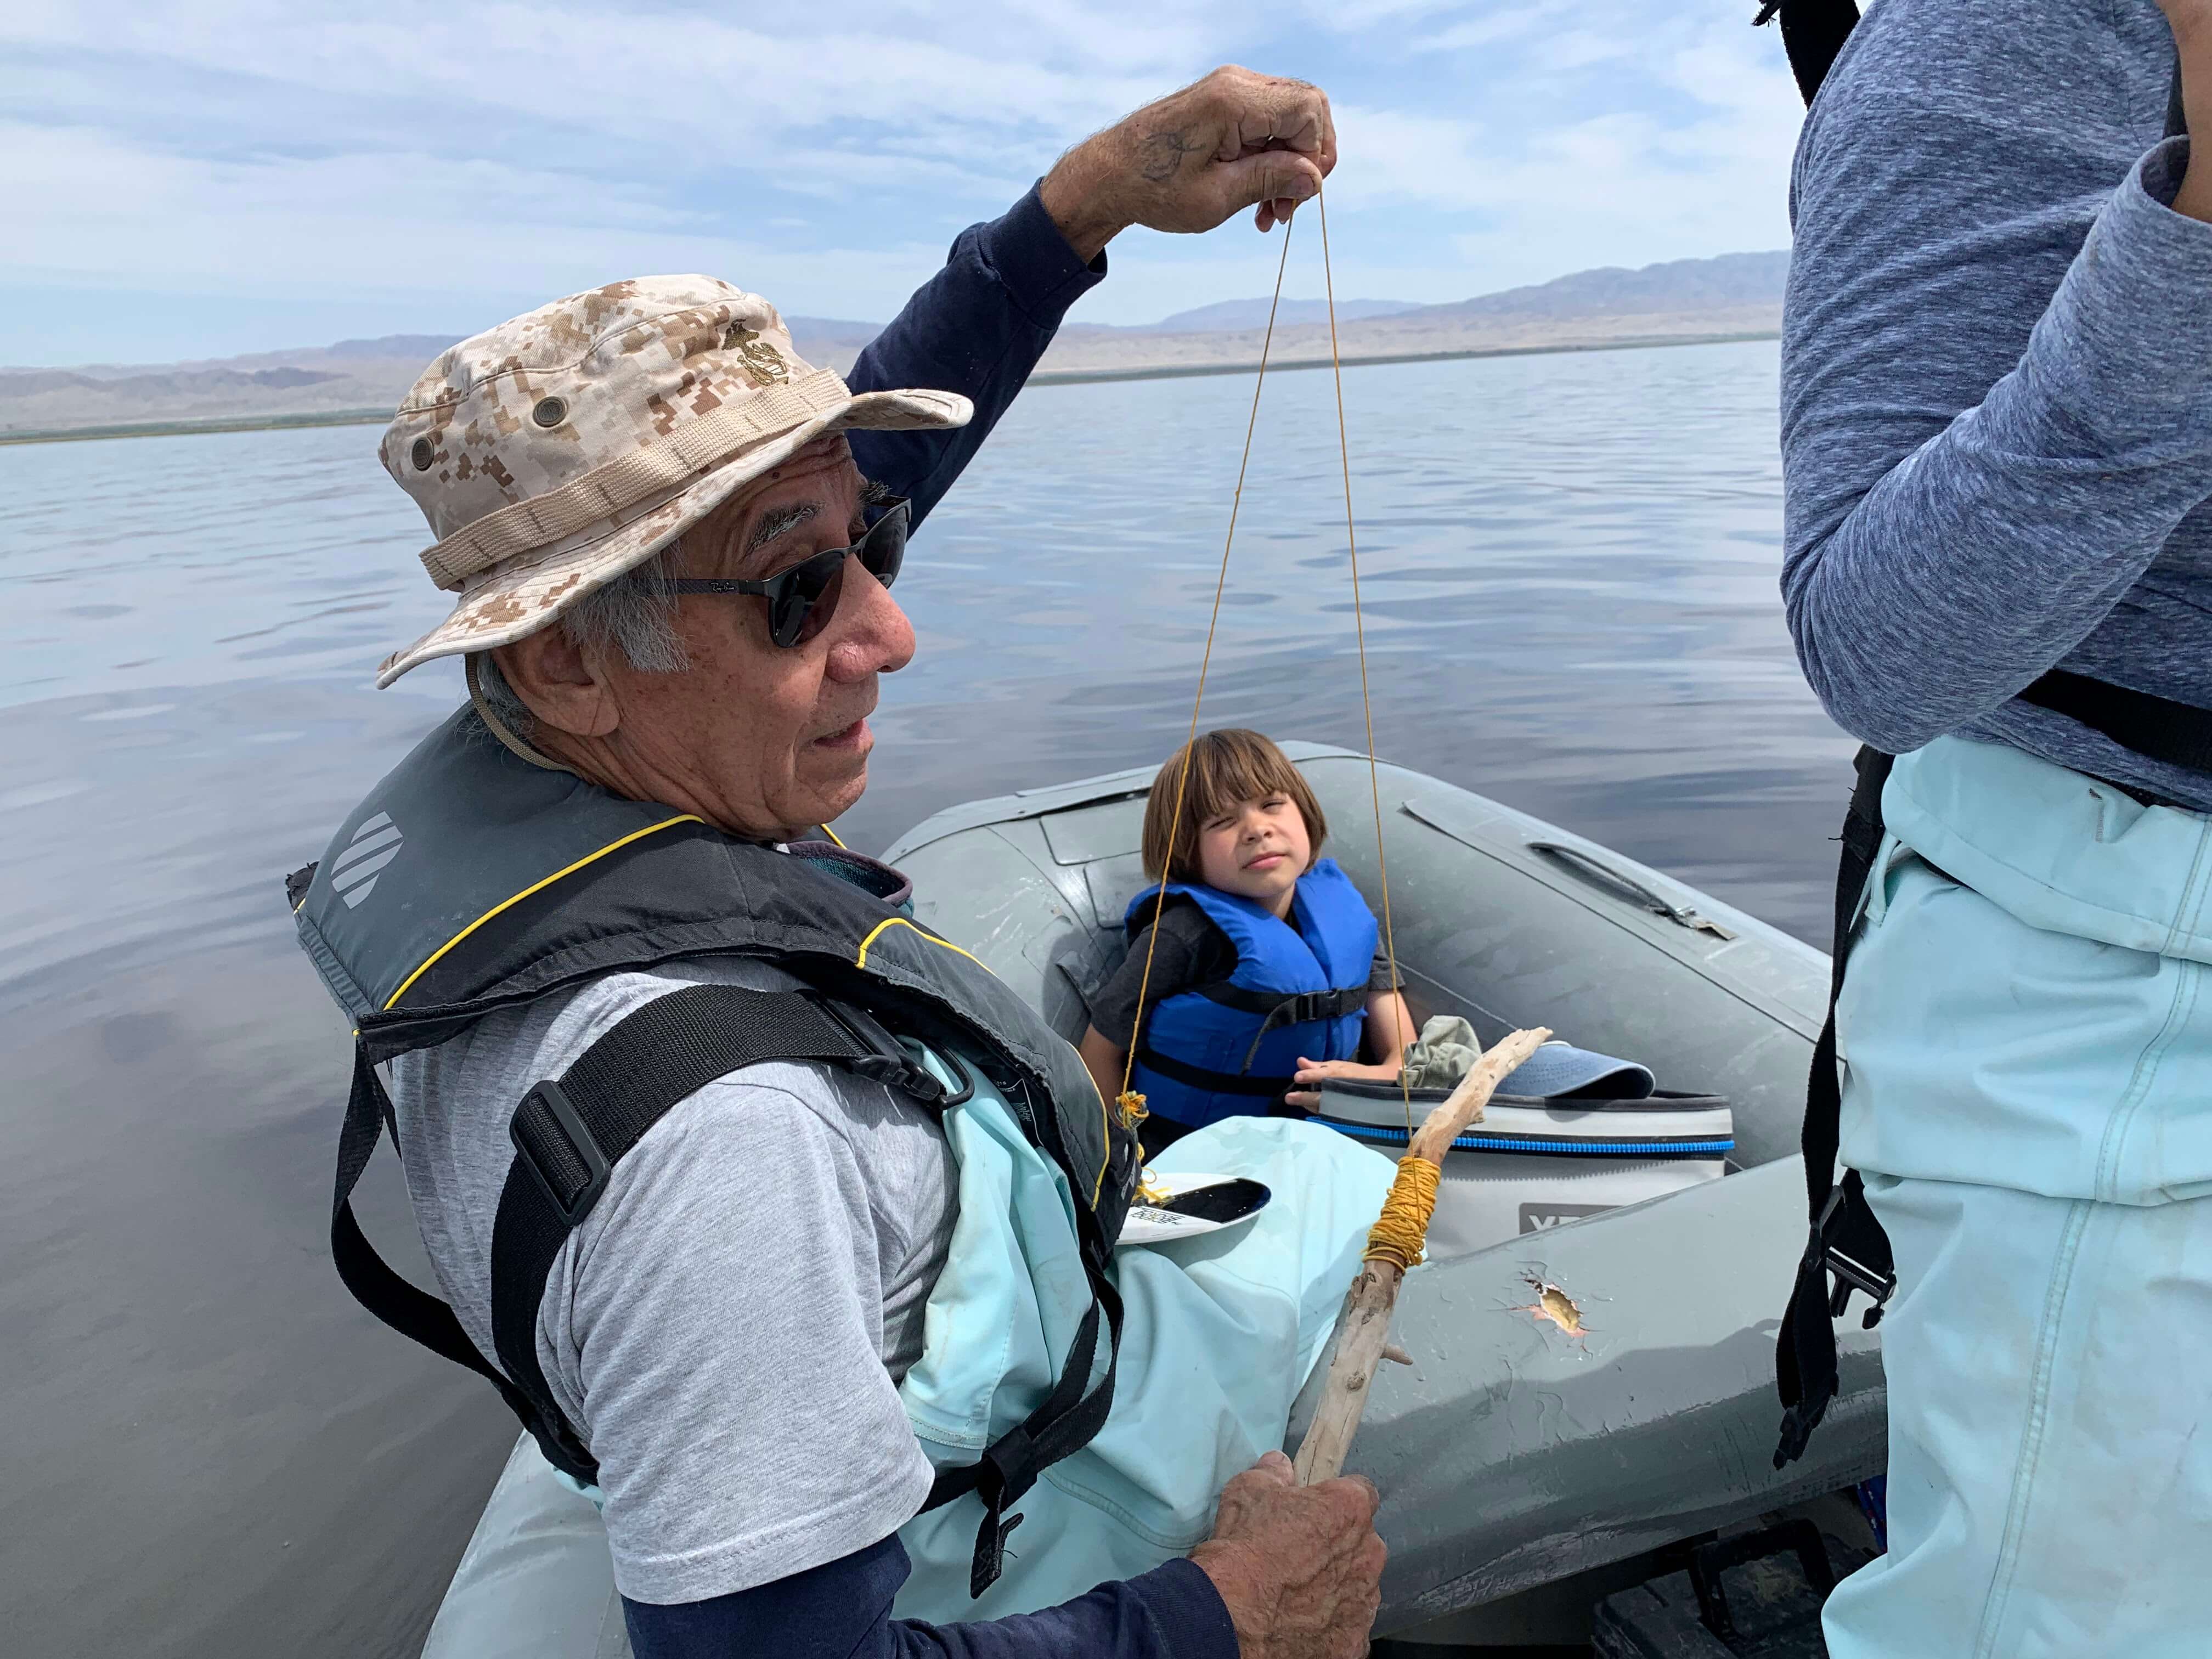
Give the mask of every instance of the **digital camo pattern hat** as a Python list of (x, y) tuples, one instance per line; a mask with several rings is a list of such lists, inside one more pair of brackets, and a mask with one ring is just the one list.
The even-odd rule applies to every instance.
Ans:
[(461, 597), (445, 623), (379, 665), (379, 688), (431, 658), (489, 648), (529, 635), (643, 562), (742, 488), (817, 437), (842, 428), (903, 429), (962, 427), (973, 413), (965, 397), (931, 389), (852, 393), (837, 374), (802, 362), (778, 313), (766, 300), (708, 276), (638, 277), (559, 300), (452, 347), (426, 369), (396, 414), (380, 446), (382, 464), (421, 507), (437, 541), (421, 556), (436, 585)]

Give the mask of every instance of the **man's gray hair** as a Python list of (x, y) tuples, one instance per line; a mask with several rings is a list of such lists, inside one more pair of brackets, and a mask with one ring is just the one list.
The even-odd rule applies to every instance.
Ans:
[[(678, 601), (671, 584), (681, 544), (678, 538), (634, 571), (585, 598), (564, 614), (556, 623), (567, 638), (590, 659), (618, 652), (631, 668), (640, 672), (673, 673), (689, 666), (689, 658), (673, 625)], [(495, 718), (526, 743), (535, 738), (536, 718), (503, 676), (490, 652), (484, 652), (476, 661), (477, 691)]]

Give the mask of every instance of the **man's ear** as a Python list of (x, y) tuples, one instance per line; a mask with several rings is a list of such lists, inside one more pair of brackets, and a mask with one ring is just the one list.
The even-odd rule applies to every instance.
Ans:
[(619, 725), (619, 708), (611, 689), (596, 671), (597, 666), (556, 623), (518, 641), (493, 649), (492, 657), (508, 684), (539, 722), (571, 736), (599, 738), (611, 734)]

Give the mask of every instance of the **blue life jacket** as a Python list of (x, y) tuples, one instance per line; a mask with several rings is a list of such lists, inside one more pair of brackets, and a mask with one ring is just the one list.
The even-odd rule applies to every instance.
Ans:
[[(1237, 953), (1237, 966), (1226, 981), (1188, 988), (1139, 1012), (1133, 1086), (1146, 1096), (1150, 1110), (1184, 1126), (1201, 1127), (1236, 1115), (1266, 1114), (1291, 1086), (1297, 1060), (1354, 1059), (1358, 1054), (1378, 930), (1376, 920), (1356, 887), (1332, 860), (1322, 859), (1299, 878), (1287, 922), (1257, 902), (1200, 884), (1169, 883), (1166, 892), (1191, 900), (1226, 935)], [(1161, 889), (1155, 885), (1132, 900), (1124, 921), (1133, 939), (1152, 918)]]

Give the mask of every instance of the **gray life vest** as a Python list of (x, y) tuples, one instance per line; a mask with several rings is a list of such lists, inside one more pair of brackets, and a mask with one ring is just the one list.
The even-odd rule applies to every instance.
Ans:
[[(356, 1029), (355, 1073), (339, 1149), (331, 1237), (335, 1266), (355, 1297), (386, 1324), (491, 1381), (556, 1468), (588, 1484), (598, 1476), (591, 1450), (554, 1401), (536, 1355), (538, 1305), (556, 1253), (603, 1193), (613, 1166), (661, 1115), (706, 1082), (765, 1060), (812, 1060), (883, 1082), (939, 1110), (960, 1102), (915, 1059), (915, 1043), (977, 1066), (1006, 1097), (1030, 1140), (1067, 1177), (1093, 1299), (1055, 1389), (1030, 1419), (986, 1449), (976, 1465), (942, 1472), (925, 1508), (977, 1491), (986, 1509), (972, 1576), (977, 1593), (999, 1574), (1011, 1505), (1048, 1465), (1087, 1443), (1110, 1410), (1121, 1309), (1106, 1269), (1139, 1171), (1134, 1132), (1108, 1109), (1075, 1051), (975, 958), (912, 921), (898, 872), (824, 841), (780, 850), (733, 838), (691, 815), (616, 797), (570, 775), (534, 768), (507, 751), (465, 706), (423, 740), (345, 819), (322, 860), (287, 878), (301, 945)], [(376, 1065), (452, 1038), (482, 1017), (616, 971), (713, 955), (772, 961), (806, 988), (780, 993), (692, 986), (640, 1008), (519, 1103), (509, 1127), (516, 1153), (502, 1188), (493, 1234), (492, 1312), (496, 1365), (478, 1352), (447, 1304), (413, 1286), (382, 1262), (356, 1224), (349, 1193), (393, 1117)]]

